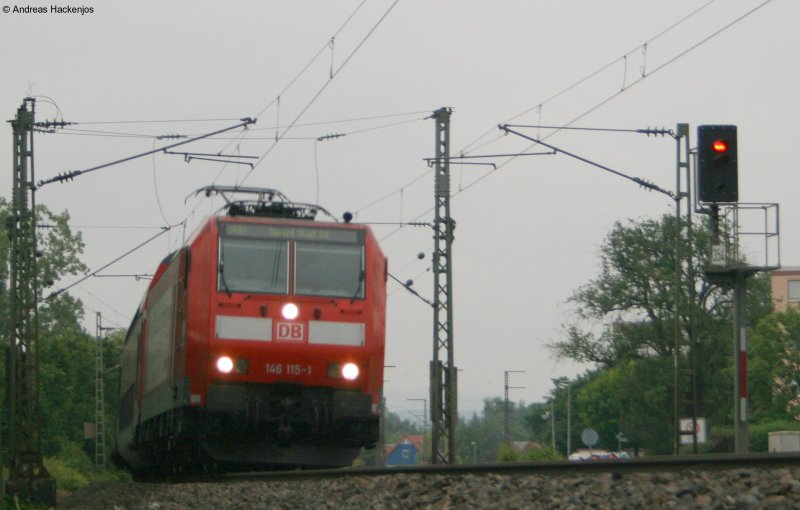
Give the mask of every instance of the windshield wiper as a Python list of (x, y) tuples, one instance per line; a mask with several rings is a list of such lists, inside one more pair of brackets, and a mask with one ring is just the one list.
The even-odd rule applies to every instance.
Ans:
[(351, 305), (358, 298), (361, 293), (363, 287), (363, 283), (365, 278), (365, 272), (366, 271), (362, 270), (359, 272), (358, 285), (352, 298), (351, 299)]
[(227, 294), (230, 299), (232, 295), (225, 278), (224, 271), (224, 262), (220, 262), (219, 267), (220, 283), (223, 289)]

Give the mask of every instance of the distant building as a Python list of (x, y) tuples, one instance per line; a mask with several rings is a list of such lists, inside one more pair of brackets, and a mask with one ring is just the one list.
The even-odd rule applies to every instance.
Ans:
[(796, 306), (800, 305), (800, 266), (788, 266), (771, 272), (770, 276), (771, 282), (771, 290), (772, 302), (775, 310), (780, 312), (786, 310), (788, 306)]
[(423, 451), (423, 436), (407, 434), (398, 443), (391, 445), (387, 445), (386, 466), (393, 466), (414, 465), (420, 463)]

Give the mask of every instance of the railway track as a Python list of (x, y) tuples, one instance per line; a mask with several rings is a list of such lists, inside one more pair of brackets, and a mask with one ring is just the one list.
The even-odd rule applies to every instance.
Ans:
[(151, 483), (208, 483), (305, 480), (319, 480), (355, 477), (395, 476), (399, 474), (429, 476), (456, 475), (517, 474), (561, 475), (602, 473), (634, 473), (669, 472), (688, 470), (719, 470), (723, 469), (800, 467), (800, 453), (771, 453), (759, 452), (746, 454), (714, 454), (675, 456), (658, 456), (608, 460), (482, 463), (484, 464), (448, 464), (393, 467), (376, 467), (271, 471), (224, 473), (209, 475), (172, 476), (147, 479)]
[(607, 461), (558, 462), (419, 466), (403, 468), (371, 468), (242, 473), (185, 478), (160, 478), (157, 483), (125, 483), (94, 486), (77, 492), (62, 502), (59, 507), (89, 510), (112, 508), (116, 510), (206, 508), (278, 508), (283, 509), (332, 508), (620, 508), (678, 507), (683, 508), (800, 508), (800, 455), (759, 453), (744, 455), (701, 455), (678, 457), (654, 457)]

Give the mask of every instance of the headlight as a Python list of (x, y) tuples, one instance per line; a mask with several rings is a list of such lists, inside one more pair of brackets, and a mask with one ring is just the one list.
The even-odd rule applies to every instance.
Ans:
[(222, 373), (227, 374), (233, 370), (234, 366), (233, 360), (229, 357), (225, 356), (221, 356), (223, 357), (218, 358), (216, 364), (217, 369)]
[(293, 303), (288, 303), (283, 306), (281, 311), (283, 318), (289, 320), (293, 320), (297, 318), (299, 314), (299, 310), (297, 306)]
[(358, 378), (359, 374), (359, 369), (357, 365), (353, 363), (347, 363), (342, 366), (341, 373), (343, 378), (347, 380), (352, 381)]

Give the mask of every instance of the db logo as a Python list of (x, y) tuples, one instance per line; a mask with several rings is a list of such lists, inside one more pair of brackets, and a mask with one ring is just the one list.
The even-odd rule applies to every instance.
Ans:
[(281, 340), (302, 341), (304, 338), (304, 324), (299, 323), (277, 322), (276, 327), (276, 339)]

